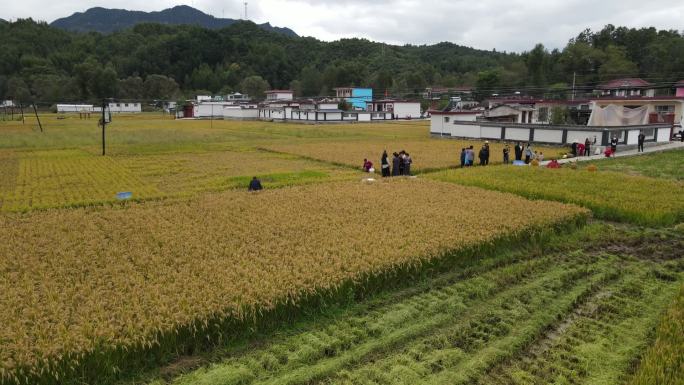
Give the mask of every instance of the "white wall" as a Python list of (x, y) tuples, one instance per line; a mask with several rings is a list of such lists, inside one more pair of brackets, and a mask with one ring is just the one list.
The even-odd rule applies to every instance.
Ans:
[(394, 115), (401, 119), (414, 118), (420, 118), (421, 114), (421, 108), (420, 103), (398, 103), (394, 102)]
[(57, 109), (57, 112), (62, 113), (67, 113), (72, 112), (77, 113), (82, 111), (91, 112), (93, 111), (93, 105), (81, 104), (58, 104), (56, 105)]
[(467, 114), (460, 114), (452, 116), (453, 119), (459, 121), (475, 122), (477, 119), (477, 117), (482, 115), (482, 113), (477, 112), (479, 113)]
[(670, 140), (670, 136), (671, 132), (670, 129), (664, 128), (660, 128), (662, 129), (658, 129), (657, 138), (657, 142), (669, 142)]
[(630, 145), (637, 145), (638, 143), (638, 137), (640, 133), (640, 131), (638, 130), (631, 130), (627, 132), (627, 144)]
[(563, 141), (563, 130), (553, 130), (535, 129), (534, 132), (534, 142), (556, 143), (561, 144)]
[(140, 103), (131, 103), (119, 102), (117, 103), (109, 103), (109, 110), (113, 113), (138, 113), (142, 112), (141, 105)]
[(275, 93), (268, 93), (267, 96), (267, 100), (293, 100), (293, 93), (289, 92), (277, 92)]
[(446, 127), (445, 133), (449, 133), (452, 136), (459, 137), (474, 138), (478, 138), (480, 135), (480, 126), (474, 125), (465, 125), (455, 123), (457, 124), (451, 124), (451, 126)]
[(368, 122), (371, 121), (371, 113), (358, 113), (358, 121)]
[(529, 136), (530, 130), (526, 128), (511, 128), (507, 127), (505, 137), (506, 140), (522, 141), (526, 142), (529, 141)]
[(338, 121), (342, 120), (342, 113), (340, 112), (319, 112), (319, 120), (323, 120), (324, 119), (328, 121)]
[(226, 103), (216, 102), (204, 102), (198, 104), (194, 106), (193, 116), (197, 118), (207, 118), (211, 117), (216, 118), (223, 117), (223, 110)]
[(585, 141), (588, 137), (593, 143), (593, 137), (596, 136), (597, 140), (597, 144), (600, 144), (602, 139), (602, 134), (599, 132), (575, 131), (568, 130), (566, 140), (567, 143), (572, 143), (576, 141), (579, 143), (585, 143)]
[(442, 115), (437, 115), (433, 114), (431, 117), (431, 127), (430, 131), (434, 133), (440, 133), (444, 132), (444, 116)]
[[(480, 129), (480, 136), (481, 138), (492, 139), (497, 139), (497, 140), (501, 139), (501, 134), (502, 128), (500, 127), (496, 127), (482, 126)], [(477, 127), (475, 126), (470, 126), (473, 127)]]
[(258, 118), (259, 114), (259, 110), (255, 108), (245, 108), (237, 107), (227, 106), (223, 108), (223, 115), (224, 119), (254, 119)]

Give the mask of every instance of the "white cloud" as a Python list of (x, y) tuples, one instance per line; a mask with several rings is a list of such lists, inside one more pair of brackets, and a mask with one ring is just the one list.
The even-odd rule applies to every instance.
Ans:
[[(335, 1), (317, 0), (249, 0), (249, 15), (252, 20), (291, 28), (301, 35), (312, 36), (324, 40), (333, 40), (345, 37), (360, 37), (396, 44), (430, 44), (447, 41), (478, 48), (512, 51), (528, 50), (540, 42), (551, 48), (562, 48), (568, 40), (586, 28), (599, 29), (608, 24), (633, 27), (655, 26), (660, 29), (678, 29), (684, 16), (684, 3), (680, 0), (549, 0), (543, 2), (526, 0), (442, 0), (429, 2), (414, 0), (339, 0)], [(66, 0), (62, 2), (49, 2), (45, 0), (25, 0), (21, 2), (10, 2), (0, 10), (0, 17), (7, 19), (26, 17), (49, 21), (95, 6), (112, 7), (112, 3), (101, 0)], [(115, 3), (116, 8), (138, 9), (146, 11), (159, 10), (181, 4), (187, 4), (218, 17), (240, 18), (243, 13), (243, 1), (196, 0), (150, 0), (143, 3), (132, 0), (121, 0)]]

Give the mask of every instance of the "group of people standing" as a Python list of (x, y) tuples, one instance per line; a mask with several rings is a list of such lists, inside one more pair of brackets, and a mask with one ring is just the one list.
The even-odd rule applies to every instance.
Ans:
[[(529, 142), (525, 148), (519, 141), (514, 148), (515, 161), (524, 161), (527, 165), (534, 160), (543, 161), (544, 157), (543, 153), (539, 152), (533, 150)], [(461, 168), (474, 166), (475, 154), (474, 148), (472, 145), (461, 149), (460, 160)], [(489, 165), (491, 153), (489, 142), (487, 140), (478, 152), (479, 164), (481, 166), (485, 166)], [(503, 164), (511, 164), (510, 153), (510, 147), (507, 143), (503, 149)]]
[[(571, 146), (573, 157), (583, 156), (591, 156), (591, 148), (596, 142), (596, 138), (592, 141), (587, 137), (583, 143), (576, 141), (574, 141)], [(617, 147), (617, 142), (616, 145)]]
[[(527, 143), (524, 147), (521, 142), (517, 142), (514, 148), (515, 161), (524, 161), (525, 164), (530, 164), (533, 160), (544, 161), (544, 156), (542, 152), (538, 152), (533, 150), (531, 143)], [(510, 146), (506, 144), (503, 150), (503, 164), (510, 164)]]
[[(462, 148), (461, 152), (460, 157), (461, 168), (474, 166), (475, 154), (474, 147), (472, 145), (466, 148)], [(484, 166), (489, 165), (490, 155), (490, 148), (489, 143), (487, 140), (480, 149), (478, 153), (479, 165)]]
[(390, 163), (389, 157), (387, 151), (383, 152), (381, 159), (382, 177), (407, 176), (411, 176), (411, 171), (412, 159), (409, 153), (403, 150), (398, 153), (394, 152)]

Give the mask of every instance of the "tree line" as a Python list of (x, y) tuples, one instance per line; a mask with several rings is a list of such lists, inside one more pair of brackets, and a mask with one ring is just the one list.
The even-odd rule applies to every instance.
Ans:
[(225, 94), (238, 91), (260, 98), (268, 88), (291, 88), (300, 96), (324, 96), (333, 94), (333, 88), (352, 85), (375, 88), (375, 94), (418, 98), (427, 86), (475, 86), (479, 99), (493, 93), (511, 93), (518, 91), (531, 96), (558, 98), (566, 97), (574, 76), (579, 88), (589, 90), (599, 82), (614, 78), (640, 76), (662, 85), (684, 79), (684, 36), (679, 32), (650, 28), (634, 29), (609, 25), (599, 31), (584, 30), (563, 48), (550, 50), (539, 44), (528, 52), (514, 53), (479, 50), (446, 42), (428, 46), (396, 46), (359, 39), (345, 39), (333, 42), (323, 42), (313, 38), (291, 37), (263, 30), (251, 22), (241, 22), (217, 31), (194, 26), (175, 26), (156, 24), (140, 24), (130, 29), (110, 34), (67, 32), (28, 18), (10, 23), (0, 23), (0, 98), (29, 102), (94, 101), (110, 97), (129, 100), (175, 100), (192, 97), (197, 94)]

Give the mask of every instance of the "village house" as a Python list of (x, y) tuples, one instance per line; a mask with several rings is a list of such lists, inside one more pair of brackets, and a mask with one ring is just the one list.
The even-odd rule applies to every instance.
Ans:
[(243, 104), (224, 105), (222, 113), (225, 120), (256, 120), (259, 116), (259, 109), (258, 104), (254, 103), (245, 103)]
[(112, 113), (142, 113), (142, 108), (141, 103), (137, 102), (112, 102), (108, 104), (108, 110)]
[(435, 86), (426, 88), (423, 94), (423, 99), (434, 100), (439, 100), (443, 97), (459, 97), (465, 100), (472, 98), (474, 92), (474, 88), (469, 86), (445, 87), (440, 87)]
[(590, 100), (592, 110), (598, 108), (606, 109), (610, 105), (630, 109), (645, 108), (649, 123), (660, 123), (681, 124), (684, 111), (684, 80), (674, 84), (674, 91), (669, 95), (658, 95), (654, 85), (642, 79), (629, 78), (614, 80), (600, 85), (594, 94), (600, 95)]
[(591, 114), (591, 105), (588, 99), (565, 100), (545, 99), (538, 99), (526, 97), (497, 97), (488, 99), (483, 102), (486, 110), (482, 118), (483, 120), (499, 122), (521, 123), (534, 124), (547, 124), (553, 121), (553, 114), (556, 107), (562, 108), (566, 110), (573, 121), (577, 124), (586, 124)]
[(248, 95), (237, 92), (235, 93), (229, 94), (225, 96), (224, 100), (226, 101), (235, 102), (246, 102), (250, 101), (250, 99)]
[(93, 104), (56, 104), (56, 109), (58, 113), (73, 113), (94, 112), (95, 110)]
[(392, 113), (395, 119), (414, 119), (422, 117), (420, 102), (414, 101), (387, 99), (380, 99), (382, 100), (368, 101), (366, 103), (366, 110), (370, 112), (388, 112)]
[(265, 92), (266, 96), (266, 102), (275, 101), (290, 101), (294, 99), (294, 92), (290, 90), (270, 90)]
[(617, 79), (606, 82), (598, 86), (598, 88), (593, 92), (603, 97), (631, 97), (635, 96), (644, 97), (651, 97), (655, 96), (655, 90), (652, 84), (642, 79), (636, 78), (626, 78), (622, 79)]
[(366, 102), (373, 100), (373, 89), (369, 88), (351, 87), (343, 87), (339, 88), (335, 88), (337, 100), (344, 100), (351, 105), (353, 110), (366, 110)]

